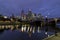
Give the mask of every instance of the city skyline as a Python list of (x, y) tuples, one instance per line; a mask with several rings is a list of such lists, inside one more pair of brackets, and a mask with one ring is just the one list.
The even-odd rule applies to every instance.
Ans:
[(47, 17), (49, 12), (49, 17), (60, 17), (60, 10), (59, 12), (60, 8), (60, 4), (59, 6), (60, 2), (60, 0), (0, 0), (0, 14), (6, 15), (9, 16), (13, 13), (14, 14), (17, 16), (19, 15), (22, 9), (24, 9), (26, 13), (28, 10), (28, 9), (32, 9), (32, 12), (36, 13), (40, 13), (44, 16), (46, 16), (47, 14)]

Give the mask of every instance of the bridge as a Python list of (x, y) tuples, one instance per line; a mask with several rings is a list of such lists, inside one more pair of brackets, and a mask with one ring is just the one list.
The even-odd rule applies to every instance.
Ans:
[(60, 18), (50, 18), (52, 19), (48, 19), (48, 23), (49, 22), (55, 21), (56, 23), (60, 23)]

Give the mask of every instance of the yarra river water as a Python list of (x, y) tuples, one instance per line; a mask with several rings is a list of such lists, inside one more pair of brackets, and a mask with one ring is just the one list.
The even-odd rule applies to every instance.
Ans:
[(45, 31), (46, 27), (41, 28), (39, 27), (22, 27), (14, 30), (7, 29), (9, 30), (4, 30), (0, 32), (0, 40), (41, 40), (50, 36), (54, 34), (55, 33), (53, 29), (51, 28), (48, 29), (52, 31), (45, 32), (47, 31)]

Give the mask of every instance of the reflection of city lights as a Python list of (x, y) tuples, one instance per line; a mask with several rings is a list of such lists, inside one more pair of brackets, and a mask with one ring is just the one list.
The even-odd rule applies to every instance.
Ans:
[(12, 21), (13, 21), (12, 17), (11, 20)]
[(25, 26), (26, 28), (26, 25)]
[(35, 26), (33, 29), (33, 33), (35, 33)]
[(28, 32), (30, 27), (29, 26), (27, 31)]
[(24, 31), (26, 31), (26, 27), (24, 27)]
[(23, 32), (24, 31), (22, 26), (21, 31)]
[(50, 36), (49, 34), (48, 37)]
[(1, 30), (1, 25), (0, 28)]
[(40, 27), (38, 27), (38, 34), (40, 31)]
[(32, 26), (30, 29), (30, 33), (32, 30)]
[(2, 29), (4, 29), (4, 26), (2, 26)]
[(33, 32), (34, 33), (35, 33), (34, 29)]
[(24, 31), (26, 31), (26, 27), (22, 27), (21, 29), (22, 33)]
[[(15, 27), (11, 27), (11, 30), (15, 29), (13, 28)], [(7, 28), (8, 28), (8, 27), (7, 26)]]

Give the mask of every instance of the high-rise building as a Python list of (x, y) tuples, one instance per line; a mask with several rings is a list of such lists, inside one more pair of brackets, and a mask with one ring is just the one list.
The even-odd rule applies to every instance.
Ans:
[(15, 20), (15, 17), (13, 13), (10, 18), (12, 22), (13, 21)]
[(32, 16), (32, 20), (36, 20), (36, 13), (33, 13)]
[(36, 17), (38, 18), (35, 19), (42, 20), (42, 16), (40, 12)]
[(15, 18), (14, 13), (13, 15), (12, 13), (11, 18)]
[(22, 10), (21, 13), (21, 17), (24, 16), (24, 10)]
[(28, 11), (27, 17), (28, 15), (28, 20), (31, 20), (32, 16), (32, 12), (30, 8)]
[(23, 9), (21, 12), (21, 18), (22, 20), (26, 20), (26, 15)]

